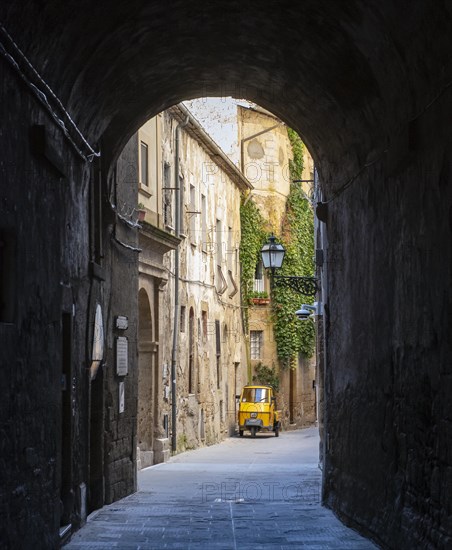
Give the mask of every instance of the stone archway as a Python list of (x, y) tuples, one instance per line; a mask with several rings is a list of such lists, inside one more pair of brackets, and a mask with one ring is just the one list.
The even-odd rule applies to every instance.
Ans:
[[(395, 2), (310, 0), (263, 3), (217, 0), (202, 4), (190, 1), (69, 2), (13, 1), (2, 3), (0, 17), (12, 39), (1, 33), (6, 52), (19, 66), (19, 72), (4, 54), (0, 81), (3, 112), (0, 147), (6, 160), (2, 193), (2, 223), (17, 242), (16, 323), (0, 327), (6, 343), (3, 359), (11, 396), (23, 395), (4, 407), (6, 452), (0, 496), (21, 520), (19, 527), (7, 526), (11, 547), (27, 530), (56, 547), (52, 506), (56, 487), (30, 496), (35, 470), (15, 459), (26, 440), (31, 465), (42, 460), (42, 472), (56, 460), (52, 445), (42, 445), (58, 436), (54, 412), (60, 405), (60, 374), (53, 371), (61, 353), (56, 324), (61, 287), (72, 285), (76, 298), (74, 365), (86, 364), (86, 301), (92, 280), (101, 285), (112, 280), (104, 259), (112, 246), (125, 269), (132, 269), (131, 251), (112, 241), (111, 227), (116, 213), (105, 203), (104, 235), (90, 243), (89, 190), (99, 191), (90, 163), (82, 161), (55, 121), (63, 118), (69, 135), (86, 154), (87, 148), (70, 123), (67, 112), (96, 151), (100, 148), (102, 175), (112, 174), (115, 159), (130, 136), (147, 118), (184, 99), (228, 94), (253, 100), (273, 112), (300, 133), (316, 160), (327, 207), (322, 208), (328, 236), (324, 260), (329, 269), (325, 313), (325, 382), (329, 420), (325, 465), (325, 501), (357, 525), (367, 527), (387, 544), (451, 538), (449, 484), (452, 459), (444, 442), (450, 439), (451, 316), (450, 311), (452, 182), (450, 156), (452, 6), (449, 2), (421, 0)], [(117, 383), (111, 368), (105, 372), (112, 426), (120, 425), (129, 436), (128, 419), (135, 417), (132, 397), (124, 413), (118, 412)], [(75, 436), (86, 439), (86, 381), (81, 367), (74, 383)], [(132, 476), (131, 460), (120, 456), (122, 441), (107, 425), (109, 450), (105, 455), (108, 481), (129, 461), (129, 480)], [(55, 118), (34, 89), (44, 87), (21, 57), (15, 42), (58, 96), (67, 113), (49, 96)], [(74, 482), (82, 503), (88, 442), (84, 441), (74, 462)], [(108, 499), (117, 499), (132, 487), (111, 481)], [(30, 128), (38, 129), (38, 148), (30, 147)], [(26, 488), (23, 499), (12, 497), (19, 483)], [(122, 315), (132, 301), (129, 296), (117, 308)], [(132, 394), (135, 374), (131, 368), (127, 380)], [(99, 217), (101, 192), (91, 217)], [(22, 206), (27, 214), (27, 224), (16, 214)], [(122, 275), (122, 290), (131, 283)], [(109, 351), (108, 364), (114, 364), (113, 352)]]

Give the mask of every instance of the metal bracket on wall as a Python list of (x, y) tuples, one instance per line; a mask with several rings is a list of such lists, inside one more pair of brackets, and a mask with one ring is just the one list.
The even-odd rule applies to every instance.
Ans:
[(318, 285), (317, 279), (314, 277), (281, 276), (275, 275), (273, 281), (274, 287), (289, 288), (294, 291), (298, 293), (302, 294), (306, 296), (315, 296), (320, 289)]

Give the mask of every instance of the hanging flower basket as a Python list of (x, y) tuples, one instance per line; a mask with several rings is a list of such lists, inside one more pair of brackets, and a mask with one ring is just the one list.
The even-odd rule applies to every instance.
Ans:
[(137, 211), (138, 221), (144, 221), (146, 213), (147, 212), (143, 209), (138, 209)]

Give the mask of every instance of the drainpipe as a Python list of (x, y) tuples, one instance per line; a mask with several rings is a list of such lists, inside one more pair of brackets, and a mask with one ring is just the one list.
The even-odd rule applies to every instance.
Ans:
[[(176, 427), (177, 421), (177, 407), (176, 384), (177, 358), (178, 339), (179, 329), (179, 285), (180, 257), (179, 244), (175, 250), (175, 263), (174, 312), (173, 339), (172, 350), (171, 373), (172, 418), (172, 435), (171, 448), (174, 454), (177, 449), (177, 431)], [(179, 157), (180, 129), (186, 126), (189, 121), (188, 115), (186, 120), (177, 125), (175, 133), (175, 193), (175, 235), (180, 238), (180, 225), (181, 205), (180, 203), (181, 195), (179, 175)]]

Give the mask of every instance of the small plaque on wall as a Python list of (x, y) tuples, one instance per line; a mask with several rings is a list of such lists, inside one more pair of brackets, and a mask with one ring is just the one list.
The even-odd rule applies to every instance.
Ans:
[(117, 316), (116, 319), (116, 328), (120, 330), (127, 330), (128, 328), (128, 317), (124, 316)]
[(117, 337), (116, 342), (116, 374), (119, 376), (124, 376), (128, 374), (128, 339), (125, 337)]

